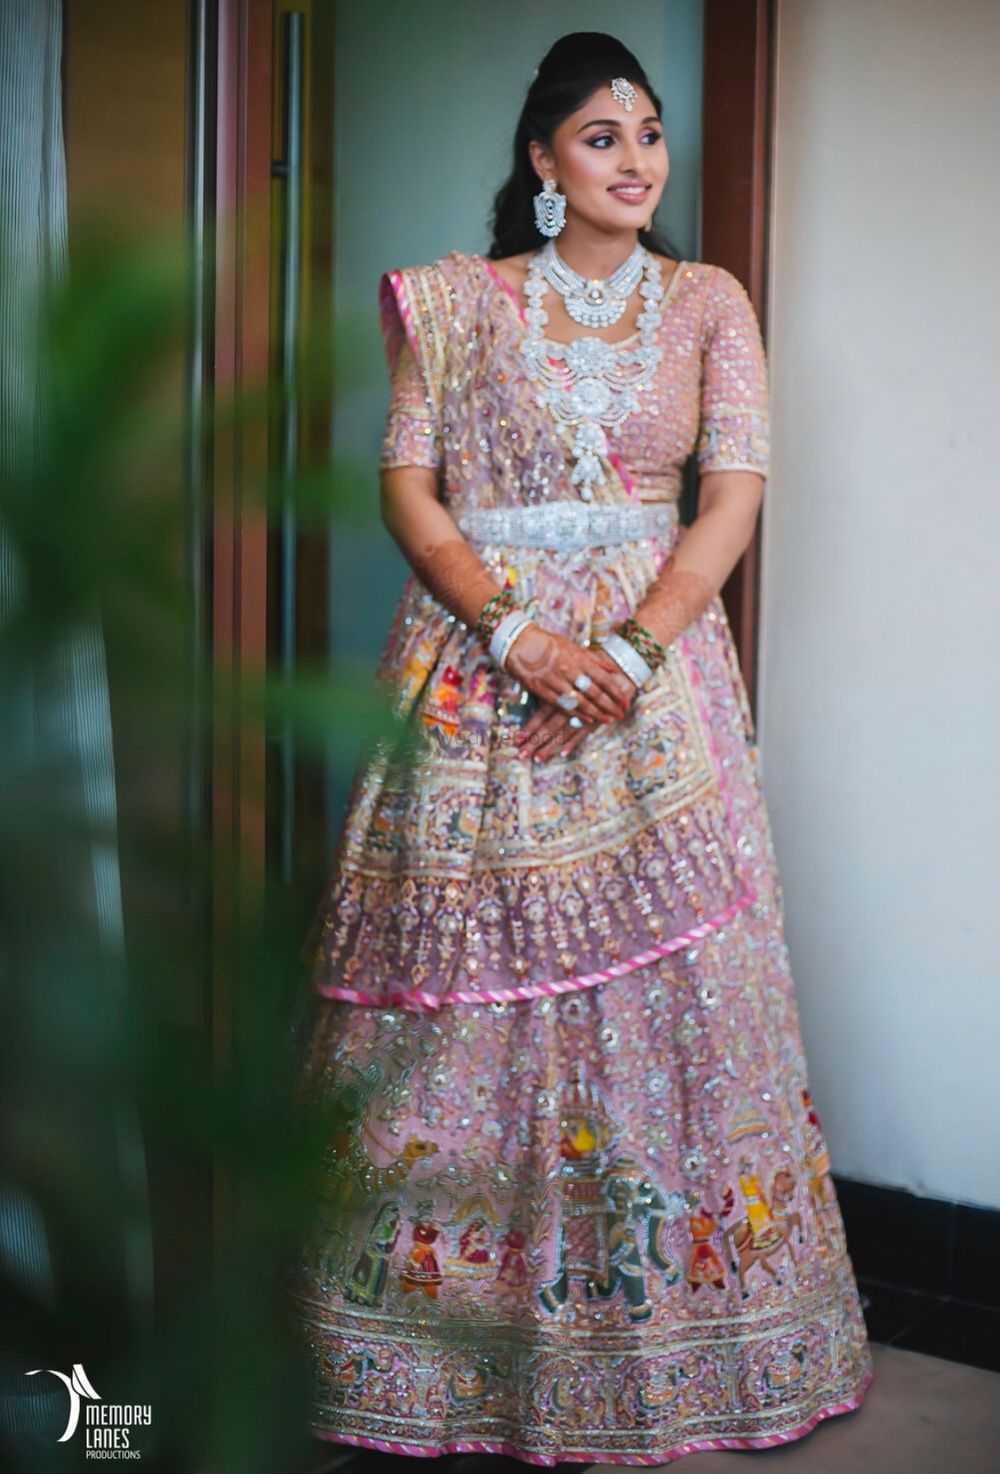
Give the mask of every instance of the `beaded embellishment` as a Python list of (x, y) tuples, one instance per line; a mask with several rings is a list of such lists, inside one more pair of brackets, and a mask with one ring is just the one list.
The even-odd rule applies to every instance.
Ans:
[(629, 415), (639, 410), (639, 392), (650, 385), (663, 352), (656, 340), (664, 291), (659, 258), (644, 249), (643, 280), (639, 289), (645, 303), (638, 316), (639, 342), (634, 348), (625, 348), (588, 334), (567, 343), (547, 343), (542, 332), (549, 319), (541, 301), (549, 286), (542, 268), (546, 247), (530, 258), (524, 289), (529, 305), (525, 312), (530, 332), (519, 342), (529, 378), (540, 385), (537, 404), (550, 407), (558, 425), (574, 432), (573, 451), (576, 461), (570, 476), (584, 500), (591, 500), (594, 486), (607, 480), (600, 459), (608, 453), (607, 431), (617, 434)]

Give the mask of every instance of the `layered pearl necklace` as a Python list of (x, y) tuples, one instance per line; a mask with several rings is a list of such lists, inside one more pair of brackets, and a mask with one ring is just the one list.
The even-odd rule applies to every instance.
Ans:
[[(664, 294), (659, 259), (638, 244), (627, 260), (605, 281), (588, 281), (574, 273), (566, 279), (558, 267), (570, 270), (558, 257), (551, 240), (529, 261), (524, 289), (529, 305), (525, 312), (530, 332), (519, 342), (528, 377), (542, 387), (536, 403), (550, 408), (558, 425), (574, 432), (573, 453), (576, 459), (571, 478), (584, 500), (592, 500), (594, 486), (607, 480), (601, 460), (608, 452), (607, 429), (617, 435), (626, 418), (640, 408), (638, 393), (650, 385), (663, 351), (654, 340), (661, 315), (659, 304)], [(576, 318), (569, 300), (594, 293), (592, 311), (613, 312), (620, 293), (610, 285), (628, 264), (641, 266), (644, 277), (639, 291), (645, 303), (638, 317), (639, 343), (629, 350), (592, 335), (579, 337), (567, 345), (546, 341), (542, 333), (549, 319), (541, 303), (550, 281), (565, 299), (568, 314)], [(621, 316), (627, 301), (627, 292), (616, 315), (601, 320), (611, 323)], [(560, 283), (570, 280), (566, 292)]]

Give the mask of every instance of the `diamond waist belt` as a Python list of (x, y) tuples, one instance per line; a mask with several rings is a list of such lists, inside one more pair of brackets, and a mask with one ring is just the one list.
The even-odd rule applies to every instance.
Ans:
[(469, 509), (457, 515), (457, 525), (470, 540), (510, 547), (519, 546), (569, 550), (628, 542), (669, 535), (678, 521), (677, 502), (661, 502), (642, 505), (604, 505), (572, 500), (563, 500), (536, 505)]

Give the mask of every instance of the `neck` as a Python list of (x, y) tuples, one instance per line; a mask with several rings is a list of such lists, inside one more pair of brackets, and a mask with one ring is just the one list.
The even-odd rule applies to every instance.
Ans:
[(604, 234), (585, 224), (567, 220), (565, 227), (554, 240), (559, 255), (571, 269), (588, 279), (604, 279), (626, 260), (634, 249), (638, 239), (638, 231), (634, 230)]

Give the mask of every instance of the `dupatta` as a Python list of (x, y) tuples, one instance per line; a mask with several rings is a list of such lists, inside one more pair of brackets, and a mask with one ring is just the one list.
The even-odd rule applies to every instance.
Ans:
[[(527, 711), (518, 682), (495, 668), (474, 631), (455, 619), (411, 574), (404, 585), (375, 674), (392, 702), (401, 738), (365, 754), (354, 777), (335, 862), (305, 949), (316, 993), (365, 1006), (433, 1010), (447, 1005), (504, 1004), (598, 985), (689, 946), (733, 917), (756, 899), (712, 728), (732, 719), (733, 685), (709, 680), (698, 642), (725, 613), (718, 597), (680, 639), (623, 721), (592, 730), (574, 754), (537, 764), (521, 760), (513, 738)], [(524, 319), (482, 257), (453, 252), (433, 263), (384, 273), (379, 285), (380, 318), (389, 372), (395, 376), (404, 343), (412, 356), (422, 393), (412, 398), (413, 462), (437, 467), (440, 496), (459, 524), (466, 510), (580, 500), (570, 478), (569, 446), (524, 371), (518, 349)], [(592, 640), (635, 609), (677, 539), (570, 551), (476, 544), (477, 554), (500, 582), (513, 581), (520, 603), (540, 622), (580, 642)], [(617, 453), (611, 453), (592, 501), (626, 505), (638, 501), (633, 479)]]

